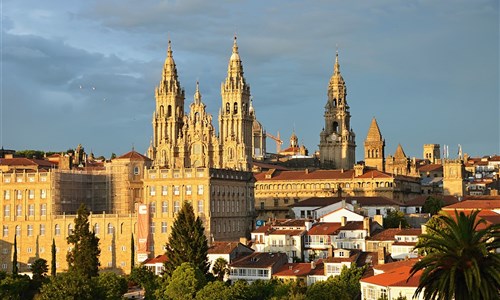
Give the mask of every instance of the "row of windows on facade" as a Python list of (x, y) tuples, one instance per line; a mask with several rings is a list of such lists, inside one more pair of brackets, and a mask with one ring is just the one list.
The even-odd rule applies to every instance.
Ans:
[[(212, 195), (245, 196), (245, 188), (241, 187), (237, 187), (227, 186), (226, 187), (212, 186)], [(149, 186), (149, 196), (157, 196), (157, 186)], [(175, 185), (172, 187), (173, 195), (180, 195), (181, 191), (181, 186)], [(190, 185), (185, 185), (185, 195), (193, 195), (193, 187)], [(169, 190), (168, 186), (160, 186), (161, 196), (167, 196)], [(197, 195), (203, 195), (204, 191), (204, 185), (197, 185)]]
[(366, 188), (373, 187), (393, 187), (393, 182), (358, 182), (356, 183), (352, 183), (328, 184), (330, 183), (322, 184), (318, 184), (320, 183), (314, 184), (256, 184), (255, 187), (256, 190), (287, 190), (298, 189), (302, 190), (307, 189), (327, 189), (334, 188), (332, 189), (345, 188), (361, 188), (368, 187)]
[[(149, 179), (155, 179), (157, 178), (157, 174), (155, 169), (151, 169), (150, 171), (149, 169)], [(185, 169), (184, 173), (184, 177), (187, 178), (192, 178), (192, 174), (191, 169)], [(196, 171), (196, 177), (201, 178), (205, 176), (203, 168)], [(174, 170), (173, 173), (173, 178), (181, 178), (182, 176), (180, 170)], [(160, 173), (160, 178), (168, 178), (168, 170), (161, 170)], [(134, 175), (139, 175), (139, 167), (135, 167), (134, 170)], [(233, 177), (231, 174), (231, 179), (233, 179)], [(162, 155), (165, 156), (167, 155)]]
[[(10, 247), (6, 247), (2, 249), (2, 253), (3, 255), (7, 255), (10, 254)], [(45, 253), (46, 248), (42, 246), (38, 248), (38, 253), (41, 254)], [(31, 247), (27, 247), (26, 249), (26, 253), (33, 253), (33, 248)], [(127, 246), (122, 245), (121, 247), (121, 251), (124, 252), (128, 251), (127, 250)], [(108, 249), (109, 252), (113, 252), (114, 251), (113, 246), (109, 246)], [(58, 253), (60, 252), (60, 247), (58, 247), (56, 246), (55, 250), (57, 254)], [(72, 251), (73, 247), (69, 246), (67, 249), (68, 252)], [(22, 253), (20, 248), (18, 246), (17, 251), (18, 253)]]
[[(15, 217), (19, 217), (23, 216), (23, 206), (20, 204), (16, 205), (15, 206)], [(5, 218), (9, 218), (10, 216), (11, 207), (10, 204), (6, 204), (3, 208), (3, 215)], [(31, 204), (27, 205), (27, 215), (30, 216), (35, 216), (35, 204)], [(43, 203), (44, 204), (40, 204), (39, 209), (41, 217), (42, 216), (46, 216), (47, 214), (47, 204)]]
[[(31, 223), (27, 225), (27, 236), (34, 236), (34, 227)], [(43, 237), (46, 233), (46, 224), (39, 224), (39, 235)], [(115, 228), (112, 223), (108, 223), (106, 233), (109, 234), (115, 234)], [(58, 224), (54, 224), (54, 235), (57, 236), (61, 235), (61, 226)], [(167, 233), (168, 227), (167, 222), (163, 221), (161, 224), (161, 233)], [(3, 237), (9, 237), (9, 225), (3, 225)], [(95, 223), (93, 227), (93, 231), (96, 235), (100, 234), (100, 227), (99, 223)], [(67, 235), (71, 235), (74, 229), (74, 225), (72, 223), (67, 226)], [(21, 236), (21, 225), (15, 225), (15, 233), (17, 236)], [(151, 221), (150, 226), (150, 233), (154, 235), (155, 229), (155, 223)], [(124, 228), (123, 222), (120, 226), (120, 234), (123, 234)], [(134, 234), (135, 230), (136, 224), (134, 224)]]
[[(23, 182), (25, 181), (25, 177), (21, 174), (20, 174), (16, 176), (16, 178), (15, 182)], [(10, 174), (5, 174), (4, 177), (4, 183), (10, 183), (12, 182)], [(27, 178), (27, 182), (35, 182), (36, 180), (36, 178), (34, 174), (32, 175), (28, 175)], [(47, 180), (47, 175), (45, 174), (40, 174), (40, 178), (39, 176), (41, 182), (46, 182)]]
[[(13, 194), (15, 195), (15, 199), (21, 200), (25, 191), (25, 190), (13, 190)], [(26, 190), (27, 196), (28, 199), (34, 199), (35, 197), (35, 189), (28, 189), (30, 190)], [(10, 200), (11, 198), (11, 190), (4, 190), (3, 193), (3, 199), (6, 200)], [(39, 196), (42, 200), (47, 198), (47, 190), (45, 189), (40, 189), (39, 192)]]
[[(123, 261), (119, 263), (121, 267), (126, 267), (127, 265), (128, 264), (124, 261)], [(1, 266), (2, 269), (5, 270), (8, 268), (8, 264), (4, 263)], [(108, 268), (110, 268), (114, 267), (113, 262), (108, 262), (107, 265)], [(60, 268), (60, 263), (58, 262), (56, 262), (56, 267), (57, 269)], [(28, 265), (29, 267), (29, 264)]]
[[(240, 220), (234, 221), (236, 220), (229, 220), (227, 221), (222, 221), (222, 225), (221, 227), (221, 222), (217, 223), (217, 221), (214, 221), (214, 225), (217, 231), (217, 233), (236, 232), (240, 232), (241, 230)], [(226, 222), (228, 222), (227, 226), (226, 223)]]

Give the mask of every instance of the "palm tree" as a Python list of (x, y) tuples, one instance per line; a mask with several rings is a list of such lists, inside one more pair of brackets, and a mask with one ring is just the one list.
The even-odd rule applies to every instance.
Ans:
[(477, 217), (480, 211), (476, 210), (467, 215), (463, 212), (455, 212), (455, 217), (444, 214), (438, 216), (440, 226), (429, 227), (427, 234), (421, 235), (422, 239), (415, 249), (426, 249), (428, 254), (413, 266), (410, 273), (410, 277), (422, 270), (419, 286), (416, 291), (414, 297), (423, 292), (424, 299), (500, 299), (500, 253), (495, 253), (496, 249), (500, 249), (500, 224), (495, 224), (487, 227), (485, 220)]

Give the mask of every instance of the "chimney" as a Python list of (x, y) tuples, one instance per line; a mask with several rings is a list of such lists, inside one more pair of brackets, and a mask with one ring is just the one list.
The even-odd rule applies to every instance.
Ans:
[(248, 241), (246, 237), (240, 237), (239, 242), (244, 245), (247, 245), (248, 243)]
[(289, 265), (289, 270), (292, 270), (293, 268), (293, 266), (291, 265)]
[(342, 199), (341, 203), (342, 201), (342, 208), (346, 208), (346, 200), (344, 199)]
[(381, 215), (376, 215), (373, 217), (375, 222), (376, 222), (381, 226), (383, 227), (383, 216)]
[(309, 231), (311, 228), (313, 223), (310, 221), (305, 221), (304, 223), (306, 231)]
[(311, 268), (313, 271), (316, 267), (316, 265), (314, 261), (311, 261)]
[(385, 264), (386, 251), (386, 247), (379, 247), (378, 250), (378, 264), (380, 265)]
[(328, 248), (328, 257), (332, 257), (334, 256), (333, 251), (333, 245), (330, 245)]
[(347, 217), (345, 216), (341, 216), (341, 226), (345, 226), (347, 222)]
[(370, 227), (371, 223), (370, 217), (364, 217), (363, 222), (363, 229), (366, 230), (367, 234), (367, 237), (370, 237), (371, 225)]
[(307, 167), (305, 170), (305, 174), (309, 174), (309, 171)]

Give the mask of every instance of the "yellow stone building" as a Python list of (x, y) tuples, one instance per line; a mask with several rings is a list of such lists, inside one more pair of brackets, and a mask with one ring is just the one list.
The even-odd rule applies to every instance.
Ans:
[[(89, 219), (91, 226), (100, 239), (101, 257), (101, 268), (122, 272), (129, 272), (132, 266), (131, 257), (131, 241), (134, 236), (137, 262), (164, 253), (164, 247), (177, 212), (185, 201), (192, 203), (196, 214), (204, 221), (207, 237), (211, 240), (234, 240), (248, 235), (252, 229), (255, 211), (254, 194), (254, 179), (251, 170), (253, 148), (258, 148), (265, 154), (265, 143), (261, 140), (256, 146), (254, 138), (265, 137), (265, 132), (256, 119), (250, 96), (250, 89), (243, 75), (243, 68), (235, 37), (229, 62), (227, 77), (221, 85), (222, 103), (219, 118), (219, 135), (215, 132), (211, 115), (206, 112), (198, 82), (193, 102), (189, 106), (189, 112), (184, 111), (185, 92), (180, 84), (170, 42), (160, 82), (155, 90), (156, 106), (152, 121), (153, 137), (146, 156), (132, 151), (105, 163), (96, 163), (88, 159), (81, 146), (77, 147), (74, 156), (63, 155), (47, 160), (39, 160), (9, 157), (0, 159), (0, 204), (2, 208), (1, 222), (3, 231), (0, 242), (0, 270), (11, 270), (14, 236), (17, 235), (18, 260), (21, 273), (29, 270), (29, 264), (37, 258), (45, 258), (50, 264), (52, 240), (57, 246), (57, 270), (62, 271), (67, 269), (66, 254), (69, 249), (66, 238), (74, 228), (75, 213), (81, 203), (85, 203), (92, 213)], [(144, 222), (137, 214), (141, 207), (147, 207), (148, 217)], [(138, 240), (147, 240), (147, 250), (138, 251)], [(146, 225), (145, 233), (137, 228)]]

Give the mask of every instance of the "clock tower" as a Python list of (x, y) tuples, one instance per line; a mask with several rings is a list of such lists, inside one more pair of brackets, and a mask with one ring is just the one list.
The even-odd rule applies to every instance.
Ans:
[(329, 83), (327, 95), (328, 99), (326, 104), (324, 113), (325, 125), (320, 134), (320, 142), (319, 146), (321, 167), (327, 169), (353, 169), (355, 162), (355, 134), (350, 127), (350, 117), (349, 107), (346, 101), (346, 88), (344, 80), (340, 72), (340, 67), (337, 51), (334, 67), (334, 71)]

